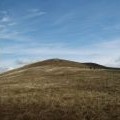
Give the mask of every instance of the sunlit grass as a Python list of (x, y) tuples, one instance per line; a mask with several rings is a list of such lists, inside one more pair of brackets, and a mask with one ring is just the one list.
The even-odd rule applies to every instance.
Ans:
[(63, 69), (62, 72), (58, 70), (46, 72), (39, 69), (39, 71), (30, 69), (29, 70), (17, 73), (7, 76), (4, 75), (0, 77), (0, 120), (119, 120), (120, 118), (120, 114), (119, 116), (120, 110), (120, 71), (104, 70), (76, 70), (72, 71), (67, 69)]

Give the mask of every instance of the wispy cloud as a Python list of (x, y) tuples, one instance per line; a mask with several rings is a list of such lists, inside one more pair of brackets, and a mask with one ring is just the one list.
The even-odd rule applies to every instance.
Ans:
[(39, 12), (40, 10), (36, 8), (32, 8), (34, 9), (29, 9), (28, 12), (33, 13)]
[[(15, 21), (13, 21), (12, 17), (9, 15), (7, 11), (0, 11), (0, 36), (3, 36), (4, 36), (5, 32), (7, 37), (8, 32), (7, 34), (6, 32), (10, 31), (9, 30), (9, 27), (12, 26), (14, 26), (16, 24)], [(11, 32), (13, 31), (11, 30), (10, 30)], [(2, 14), (2, 15), (1, 16), (1, 14)], [(2, 37), (0, 37), (0, 38), (1, 38)]]
[(29, 30), (23, 29), (25, 30), (22, 30), (20, 25), (23, 25), (23, 27), (25, 22), (27, 22), (24, 20), (28, 19), (38, 17), (43, 15), (47, 13), (43, 11), (41, 11), (38, 9), (31, 9), (26, 12), (28, 13), (25, 13), (25, 16), (15, 19), (17, 18), (12, 18), (12, 15), (11, 17), (9, 13), (8, 15), (8, 11), (0, 11), (0, 16), (1, 14), (0, 19), (0, 41), (4, 40), (19, 41), (24, 41), (31, 40), (31, 36), (29, 35), (24, 35), (29, 32), (34, 32), (35, 30), (29, 28)]
[(42, 11), (38, 9), (31, 9), (29, 10), (28, 11), (28, 15), (25, 16), (26, 19), (38, 17), (46, 14), (46, 12), (44, 11)]
[(8, 22), (8, 26), (13, 26), (18, 24), (15, 22), (10, 22), (9, 24)]
[(9, 16), (4, 16), (0, 21), (1, 22), (9, 22), (11, 20)]
[(7, 11), (0, 11), (0, 15), (1, 17), (0, 22), (2, 23), (6, 22), (10, 22), (11, 20), (11, 19)]
[[(111, 42), (106, 42), (106, 44), (104, 44), (104, 42), (99, 42), (99, 47), (95, 44), (91, 45), (86, 48), (78, 48), (80, 47), (72, 48), (68, 46), (70, 45), (65, 45), (65, 43), (62, 47), (62, 43), (59, 47), (59, 43), (53, 44), (55, 43), (48, 45), (50, 44), (45, 44), (41, 45), (39, 44), (37, 45), (33, 44), (32, 46), (28, 45), (29, 46), (24, 45), (20, 45), (8, 47), (3, 49), (3, 54), (15, 55), (22, 56), (27, 59), (28, 58), (31, 56), (35, 56), (31, 58), (34, 60), (32, 61), (36, 60), (37, 57), (38, 61), (40, 57), (38, 56), (44, 56), (57, 57), (69, 59), (69, 58), (77, 61), (84, 62), (93, 62), (109, 66), (119, 67), (120, 63), (117, 61), (116, 61), (120, 55), (119, 53), (120, 49), (120, 48), (115, 49), (116, 44), (114, 44), (113, 43), (115, 41), (113, 40), (109, 41)], [(21, 61), (19, 62), (18, 63), (28, 63), (28, 61), (26, 62), (26, 61), (21, 62), (22, 60), (20, 59)], [(109, 46), (112, 46), (112, 43), (113, 45), (113, 49), (109, 48)], [(106, 45), (106, 48), (105, 46)], [(19, 61), (19, 59), (18, 60)]]
[(0, 73), (1, 73), (14, 69), (12, 67), (0, 67)]
[(1, 20), (0, 18), (0, 41), (7, 40), (16, 41), (20, 41), (29, 40), (31, 39), (27, 36), (23, 35), (23, 31), (19, 30), (19, 26), (16, 27), (17, 23), (18, 22), (13, 19), (9, 19), (12, 17), (8, 16), (4, 16)]
[(59, 25), (67, 22), (73, 18), (74, 14), (73, 12), (68, 12), (70, 13), (67, 13), (63, 15), (59, 16), (53, 24), (54, 25)]
[(116, 58), (116, 62), (119, 62), (120, 64), (120, 58), (119, 56), (117, 60)]
[(103, 42), (100, 44), (96, 44), (97, 47), (105, 48), (110, 49), (120, 49), (120, 39), (119, 38), (117, 39), (112, 40), (108, 40), (104, 42)]
[(3, 33), (0, 33), (0, 41), (4, 41), (2, 40), (6, 41), (4, 40), (17, 41), (30, 41), (31, 39), (31, 38), (27, 36), (21, 35), (21, 32), (13, 31), (12, 32), (8, 31), (7, 33), (7, 31)]
[(33, 62), (27, 59), (19, 59), (15, 61), (15, 64), (19, 66), (22, 66), (30, 63)]

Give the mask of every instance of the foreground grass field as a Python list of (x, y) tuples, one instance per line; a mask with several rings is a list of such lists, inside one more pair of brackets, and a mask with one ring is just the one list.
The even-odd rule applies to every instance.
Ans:
[[(120, 120), (120, 70), (104, 69), (92, 69), (81, 64), (77, 66), (78, 63), (67, 62), (70, 64), (66, 64), (67, 61), (63, 62), (60, 61), (56, 63), (49, 61), (46, 65), (46, 63), (39, 64), (35, 64), (28, 66), (0, 75), (0, 120)], [(64, 62), (66, 65), (65, 67)]]

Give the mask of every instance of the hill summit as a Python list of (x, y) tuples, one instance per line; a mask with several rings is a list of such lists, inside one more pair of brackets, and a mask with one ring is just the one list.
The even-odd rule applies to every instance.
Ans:
[(60, 58), (56, 58), (52, 59), (49, 59), (42, 61), (31, 64), (24, 66), (26, 68), (36, 67), (41, 66), (59, 66), (63, 67), (61, 66), (66, 67), (75, 67), (84, 68), (88, 68), (93, 69), (91, 68), (98, 69), (103, 69), (107, 68), (107, 67), (94, 63), (82, 63), (69, 60), (59, 59)]

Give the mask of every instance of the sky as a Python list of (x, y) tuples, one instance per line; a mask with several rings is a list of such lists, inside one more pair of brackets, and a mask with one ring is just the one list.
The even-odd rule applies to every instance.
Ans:
[(9, 70), (27, 64), (34, 62), (52, 58), (57, 58), (77, 61), (80, 62), (93, 62), (104, 65), (114, 67), (120, 67), (120, 0), (0, 0), (0, 71)]

